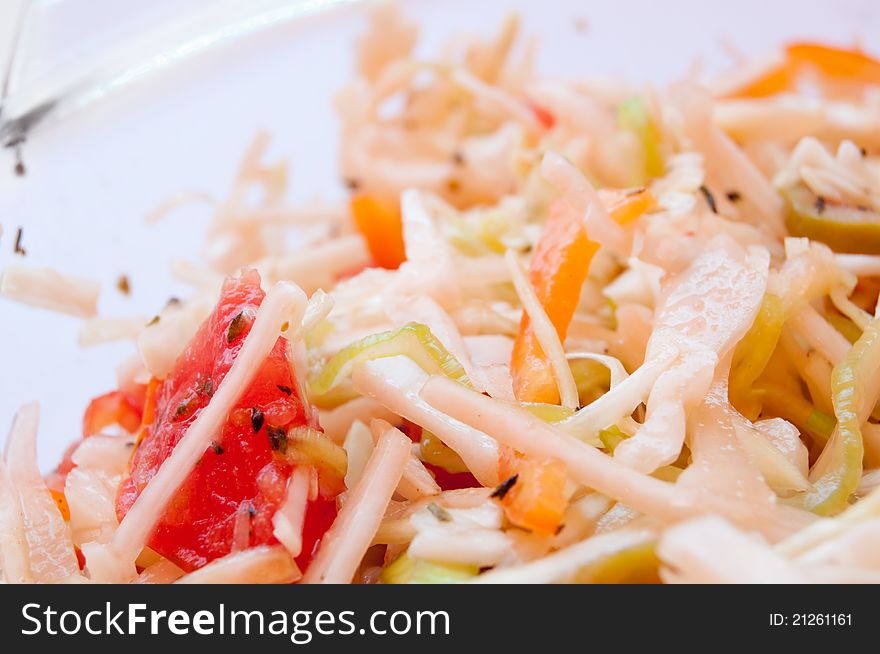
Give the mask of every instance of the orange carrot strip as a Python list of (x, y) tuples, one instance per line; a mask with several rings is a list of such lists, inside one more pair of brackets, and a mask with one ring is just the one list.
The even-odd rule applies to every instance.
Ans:
[(786, 51), (788, 59), (795, 65), (803, 67), (812, 66), (818, 69), (824, 76), (835, 79), (859, 81), (868, 84), (880, 84), (880, 61), (875, 59), (856, 49), (841, 49), (813, 43), (795, 43), (788, 46)]
[(398, 211), (389, 208), (373, 196), (363, 194), (352, 197), (350, 204), (351, 213), (356, 227), (363, 236), (370, 252), (376, 264), (387, 269), (397, 269), (405, 259), (405, 252), (401, 218)]
[[(549, 220), (538, 243), (531, 263), (530, 278), (536, 293), (563, 343), (593, 257), (599, 246), (588, 238), (581, 219), (558, 200), (551, 208)], [(521, 402), (558, 403), (560, 398), (551, 367), (533, 331), (528, 317), (524, 312), (513, 350), (511, 368), (515, 396)], [(654, 205), (654, 199), (647, 190), (634, 193), (622, 193), (612, 200), (609, 211), (613, 219), (620, 224), (629, 224)]]
[(837, 48), (819, 44), (802, 42), (791, 44), (785, 49), (785, 60), (730, 93), (725, 97), (738, 98), (759, 98), (774, 95), (793, 88), (801, 75), (809, 69), (814, 69), (827, 79), (851, 81), (867, 84), (880, 84), (880, 61), (875, 59), (856, 49)]
[(563, 463), (554, 459), (526, 459), (519, 466), (517, 481), (503, 498), (502, 502), (508, 520), (513, 524), (543, 535), (552, 535), (557, 531), (569, 502), (566, 493), (566, 469)]

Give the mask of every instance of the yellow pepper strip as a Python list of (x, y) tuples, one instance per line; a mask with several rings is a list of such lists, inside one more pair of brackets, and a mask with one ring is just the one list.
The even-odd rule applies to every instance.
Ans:
[(580, 568), (574, 579), (574, 583), (585, 584), (658, 584), (662, 582), (659, 576), (660, 561), (656, 554), (656, 541), (649, 541), (641, 543), (613, 552), (607, 556)]

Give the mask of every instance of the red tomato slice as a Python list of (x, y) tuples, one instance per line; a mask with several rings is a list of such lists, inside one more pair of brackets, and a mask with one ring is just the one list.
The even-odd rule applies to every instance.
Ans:
[[(284, 499), (292, 467), (273, 448), (269, 434), (290, 428), (307, 425), (318, 429), (316, 412), (297, 394), (297, 385), (285, 351), (285, 342), (281, 337), (229, 416), (220, 433), (167, 507), (148, 544), (153, 549), (189, 572), (231, 552), (235, 545), (249, 547), (277, 542), (273, 535), (272, 517)], [(236, 359), (264, 296), (257, 271), (248, 271), (239, 278), (226, 279), (218, 304), (181, 355), (169, 376), (155, 387), (155, 401), (129, 465), (128, 475), (123, 481), (117, 499), (117, 513), (121, 519), (209, 401)], [(315, 546), (335, 516), (335, 500), (324, 498), (310, 503), (307, 512), (302, 555), (296, 560), (302, 569), (309, 563)]]
[(99, 433), (109, 425), (118, 425), (122, 427), (128, 432), (135, 432), (141, 424), (141, 417), (143, 409), (143, 398), (136, 398), (119, 390), (97, 397), (91, 401), (83, 417), (83, 438)]
[(67, 475), (75, 466), (72, 456), (85, 438), (99, 433), (110, 425), (117, 425), (131, 433), (137, 432), (141, 425), (146, 393), (146, 385), (136, 385), (129, 391), (112, 391), (93, 399), (89, 404), (83, 416), (83, 436), (68, 447), (56, 469), (47, 475), (45, 480), (49, 489), (63, 494)]

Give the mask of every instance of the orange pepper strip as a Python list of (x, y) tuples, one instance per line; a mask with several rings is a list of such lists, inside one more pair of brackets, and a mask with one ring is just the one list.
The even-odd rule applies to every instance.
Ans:
[(68, 503), (63, 492), (55, 489), (50, 489), (50, 493), (60, 512), (64, 521), (70, 521), (70, 512)]
[(502, 501), (507, 518), (513, 524), (543, 535), (552, 535), (557, 531), (569, 502), (566, 493), (566, 469), (563, 463), (554, 459), (526, 459), (519, 466), (517, 481), (504, 497)]
[(846, 80), (870, 84), (880, 84), (880, 62), (858, 50), (837, 48), (811, 43), (793, 43), (786, 47), (784, 60), (726, 96), (732, 98), (758, 98), (770, 96), (791, 89), (804, 71), (812, 68), (828, 79)]
[(788, 59), (795, 65), (803, 67), (814, 66), (826, 77), (836, 79), (859, 81), (868, 84), (880, 84), (880, 62), (856, 49), (840, 49), (812, 43), (795, 43), (788, 46), (786, 51)]
[(402, 222), (398, 211), (389, 208), (372, 195), (361, 194), (353, 197), (350, 202), (350, 209), (356, 227), (366, 241), (369, 250), (376, 264), (387, 269), (397, 269), (406, 258), (403, 237)]
[[(564, 341), (593, 257), (600, 246), (588, 238), (581, 219), (566, 206), (558, 201), (551, 208), (549, 220), (537, 245), (531, 263), (530, 278), (538, 298), (541, 302), (561, 341)], [(528, 317), (524, 312), (512, 353), (511, 368), (515, 397), (522, 402), (559, 403), (558, 389), (550, 365), (533, 331)], [(653, 206), (655, 201), (647, 189), (636, 193), (620, 194), (612, 199), (609, 209), (612, 219), (623, 225), (629, 224)]]

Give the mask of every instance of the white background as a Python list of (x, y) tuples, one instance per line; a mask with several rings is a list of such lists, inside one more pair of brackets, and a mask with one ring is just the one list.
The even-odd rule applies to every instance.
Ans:
[[(99, 279), (104, 283), (100, 306), (103, 315), (154, 314), (170, 295), (186, 292), (168, 276), (166, 262), (172, 258), (197, 259), (207, 208), (194, 206), (177, 212), (161, 225), (146, 227), (142, 218), (169, 195), (182, 190), (201, 190), (223, 197), (241, 154), (257, 128), (268, 128), (273, 134), (272, 154), (291, 160), (293, 198), (340, 195), (335, 169), (336, 123), (330, 103), (334, 90), (352, 74), (352, 38), (364, 24), (360, 7), (348, 7), (278, 27), (178, 65), (34, 134), (25, 151), (26, 178), (12, 176), (12, 156), (0, 152), (0, 267), (20, 259), (12, 254), (15, 229), (23, 225), (28, 264), (43, 264)], [(660, 85), (681, 76), (697, 58), (713, 71), (731, 62), (727, 45), (756, 54), (794, 38), (816, 38), (846, 46), (858, 41), (877, 54), (880, 43), (868, 40), (880, 33), (880, 3), (869, 0), (797, 1), (618, 0), (614, 2), (547, 0), (412, 0), (402, 4), (424, 26), (420, 51), (427, 55), (456, 32), (495, 33), (505, 12), (514, 8), (523, 15), (526, 31), (541, 38), (539, 69), (552, 74), (619, 76)], [(0, 442), (17, 406), (34, 398), (42, 403), (40, 459), (48, 470), (67, 443), (79, 436), (81, 413), (89, 398), (115, 386), (115, 365), (132, 351), (130, 343), (83, 350), (76, 348), (78, 320), (0, 300)], [(146, 32), (216, 4), (200, 0), (57, 0), (39, 3), (29, 22), (20, 69), (22, 84), (72, 74), (102, 60), (111, 60), (119, 46)], [(19, 0), (0, 0), (0, 64), (6, 55), (12, 15)], [(125, 299), (114, 288), (120, 273), (130, 276), (133, 294)], [(284, 3), (224, 3), (239, 11)], [(576, 18), (586, 21), (586, 33), (575, 29)]]

